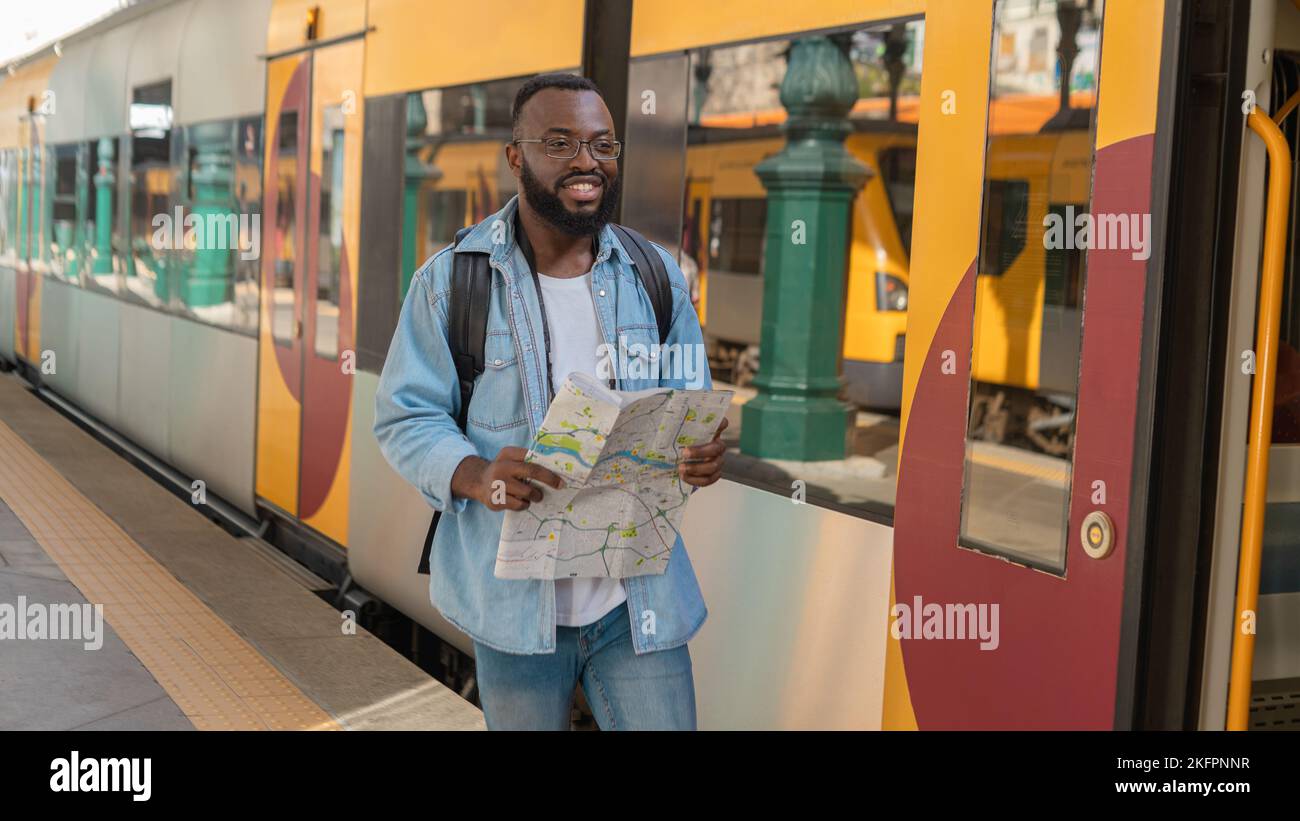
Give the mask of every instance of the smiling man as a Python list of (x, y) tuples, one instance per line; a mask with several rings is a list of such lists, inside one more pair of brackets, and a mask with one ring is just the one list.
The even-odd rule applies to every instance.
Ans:
[[(442, 615), (473, 638), (482, 706), (489, 729), (567, 729), (575, 686), (580, 683), (601, 729), (695, 729), (694, 679), (687, 646), (708, 615), (691, 563), (679, 536), (664, 574), (619, 578), (503, 580), (493, 574), (504, 510), (523, 510), (543, 495), (529, 480), (560, 487), (560, 477), (523, 459), (553, 395), (570, 373), (608, 374), (599, 357), (625, 340), (658, 344), (656, 312), (632, 260), (609, 224), (620, 197), (620, 146), (609, 111), (594, 84), (578, 76), (549, 73), (523, 84), (513, 104), (513, 141), (504, 149), (520, 193), (451, 248), (439, 252), (413, 275), (376, 395), (375, 433), (387, 460), (443, 515), (430, 554), (430, 597)], [(468, 253), (490, 253), (492, 284), (487, 312), (484, 366), (465, 414), (466, 431), (457, 426), (461, 395), (448, 337), (453, 256)], [(672, 315), (665, 346), (701, 349), (702, 333), (680, 270), (666, 250), (655, 245), (670, 278)], [(721, 475), (724, 445), (715, 440), (683, 451), (679, 475), (695, 488), (713, 484)], [(666, 374), (653, 381), (615, 372), (619, 390), (688, 386)]]

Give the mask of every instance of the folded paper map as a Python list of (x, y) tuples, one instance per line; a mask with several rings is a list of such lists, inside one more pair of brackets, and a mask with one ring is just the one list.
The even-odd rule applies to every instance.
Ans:
[(721, 424), (732, 397), (732, 391), (657, 389), (625, 393), (608, 389), (596, 378), (575, 372), (562, 385), (532, 443), (527, 460), (557, 473), (566, 485), (559, 490), (540, 484), (545, 498), (522, 511), (506, 511), (495, 566), (495, 577), (509, 579), (551, 579), (577, 577), (629, 577), (666, 571), (692, 488), (680, 480), (678, 469), (682, 448), (711, 441)]

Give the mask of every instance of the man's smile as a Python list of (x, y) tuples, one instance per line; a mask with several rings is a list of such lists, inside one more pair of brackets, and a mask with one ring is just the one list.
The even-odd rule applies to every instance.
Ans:
[(600, 198), (603, 187), (602, 181), (596, 176), (584, 176), (571, 178), (560, 187), (562, 193), (575, 203), (582, 204), (593, 203)]

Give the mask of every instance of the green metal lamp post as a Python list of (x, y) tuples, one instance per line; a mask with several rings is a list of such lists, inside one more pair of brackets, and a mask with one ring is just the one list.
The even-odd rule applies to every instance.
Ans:
[(239, 247), (238, 216), (233, 211), (230, 138), (225, 132), (206, 136), (196, 130), (196, 167), (192, 174), (195, 194), (192, 214), (197, 218), (195, 228), (197, 244), (193, 264), (183, 282), (181, 296), (184, 304), (190, 307), (201, 307), (219, 304), (226, 301), (228, 287), (231, 281), (231, 250)]
[(112, 139), (103, 138), (98, 141), (97, 149), (98, 161), (98, 171), (94, 177), (95, 191), (95, 241), (96, 255), (92, 271), (94, 275), (113, 273), (112, 256), (112, 193), (115, 180), (113, 169), (114, 152)]
[(793, 46), (779, 99), (790, 114), (784, 128), (788, 143), (782, 151), (759, 164), (755, 170), (768, 192), (760, 369), (754, 381), (759, 393), (742, 407), (741, 451), (758, 457), (805, 461), (844, 459), (853, 409), (837, 398), (842, 385), (839, 370), (843, 333), (845, 285), (853, 200), (868, 178), (869, 170), (843, 147), (852, 126), (846, 117), (858, 96), (856, 75), (847, 57), (825, 36), (800, 39)]

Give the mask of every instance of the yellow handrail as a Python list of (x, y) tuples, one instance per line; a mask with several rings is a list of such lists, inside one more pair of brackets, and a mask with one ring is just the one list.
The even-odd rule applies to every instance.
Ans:
[[(1256, 363), (1252, 394), (1244, 506), (1238, 570), (1237, 596), (1229, 685), (1227, 730), (1246, 730), (1248, 726), (1263, 533), (1277, 356), (1292, 163), (1288, 144), (1276, 124), (1255, 107), (1248, 116), (1248, 125), (1264, 142), (1268, 152), (1270, 168), (1255, 349)], [(1247, 613), (1251, 621), (1250, 630), (1245, 629)]]
[(1280, 125), (1285, 119), (1300, 103), (1300, 91), (1297, 91), (1289, 97), (1279, 109), (1272, 117), (1273, 122)]

